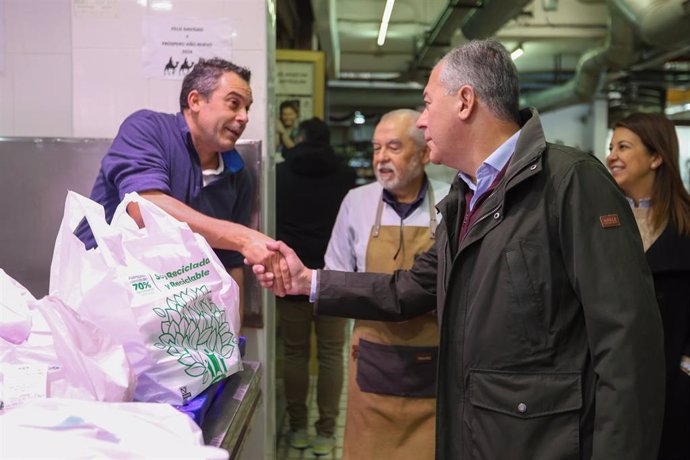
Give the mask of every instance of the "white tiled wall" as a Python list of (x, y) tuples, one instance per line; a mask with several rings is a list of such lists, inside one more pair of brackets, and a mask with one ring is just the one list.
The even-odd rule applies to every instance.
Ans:
[(71, 62), (70, 55), (65, 53), (26, 53), (13, 55), (11, 64), (14, 68), (13, 75), (14, 79), (12, 87), (14, 104), (13, 108), (14, 122), (14, 135), (21, 136), (43, 136), (54, 137), (69, 136), (71, 132), (72, 97), (73, 93), (71, 81)]
[(3, 9), (4, 33), (5, 70), (0, 76), (0, 136), (72, 136), (71, 30), (69, 0), (1, 0), (0, 5)]
[[(14, 93), (13, 89), (14, 81), (14, 75), (6, 71), (4, 73), (0, 71), (0, 137), (4, 135), (13, 135), (14, 131)], [(5, 68), (14, 67), (12, 56), (6, 56), (4, 58), (4, 64)], [(0, 52), (2, 52), (1, 47)]]
[(70, 17), (69, 0), (3, 0), (4, 7), (5, 47), (7, 53), (36, 54), (69, 54), (71, 50), (71, 24)]
[[(5, 72), (0, 75), (0, 136), (113, 137), (123, 119), (133, 111), (143, 108), (177, 113), (181, 80), (152, 79), (144, 76), (142, 63), (143, 23), (147, 16), (167, 16), (172, 18), (229, 19), (235, 32), (231, 55), (225, 57), (252, 70), (252, 87), (255, 101), (244, 137), (264, 140), (267, 134), (267, 1), (261, 0), (93, 0), (0, 0), (4, 15)], [(100, 5), (105, 7), (87, 11), (82, 5)], [(169, 4), (169, 9), (156, 8), (162, 4)]]

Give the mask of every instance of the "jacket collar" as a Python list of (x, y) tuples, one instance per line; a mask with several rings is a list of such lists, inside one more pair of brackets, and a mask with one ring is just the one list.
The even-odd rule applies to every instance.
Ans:
[[(542, 125), (536, 108), (528, 108), (520, 111), (520, 123), (522, 132), (517, 141), (515, 152), (511, 160), (506, 173), (507, 182), (509, 182), (529, 165), (530, 175), (536, 173), (542, 169), (540, 158), (547, 146)], [(536, 168), (532, 168), (535, 164)]]
[[(507, 168), (505, 181), (507, 182), (511, 180), (529, 165), (527, 177), (543, 169), (540, 161), (543, 152), (546, 148), (546, 142), (543, 130), (536, 108), (528, 108), (520, 111), (520, 116), (521, 134), (517, 141), (514, 153)], [(449, 193), (437, 206), (437, 210), (443, 214), (445, 219), (451, 208), (451, 204), (457, 201), (458, 192), (464, 196), (467, 185), (457, 176), (452, 185)]]
[[(541, 157), (547, 145), (537, 110), (533, 108), (521, 110), (520, 115), (521, 134), (517, 141), (514, 153), (507, 168), (505, 176), (492, 195), (484, 201), (477, 211), (480, 213), (500, 211), (506, 191), (531, 176), (538, 173), (542, 170)], [(458, 176), (453, 183), (447, 196), (437, 205), (437, 209), (442, 215), (449, 237), (452, 253), (456, 255), (456, 248), (454, 244), (457, 238), (459, 217), (464, 211), (464, 195), (468, 186)], [(502, 220), (502, 212), (498, 212), (498, 218), (491, 220), (491, 224), (485, 227), (483, 231), (475, 234), (463, 242), (463, 246), (469, 245), (473, 241), (479, 238)]]

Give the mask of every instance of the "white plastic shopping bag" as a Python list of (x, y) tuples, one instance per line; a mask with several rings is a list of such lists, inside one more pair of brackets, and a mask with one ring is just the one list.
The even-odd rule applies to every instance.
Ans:
[(0, 400), (5, 409), (13, 408), (33, 399), (56, 397), (117, 402), (132, 401), (136, 380), (122, 345), (92, 323), (81, 318), (78, 313), (58, 299), (50, 296), (37, 300), (22, 286), (0, 269), (0, 283), (3, 287), (3, 296), (14, 308), (29, 316), (30, 330), (23, 341), (16, 343), (0, 338)]
[(166, 404), (138, 403), (110, 403), (57, 399), (34, 401), (0, 416), (0, 458), (56, 458), (153, 459), (203, 459), (224, 460), (228, 458), (228, 452), (223, 449), (204, 445), (201, 431), (191, 418)]
[[(51, 267), (50, 294), (64, 299), (86, 317), (111, 333), (122, 342), (138, 377), (135, 400), (161, 402), (179, 405), (186, 403), (212, 384), (242, 369), (239, 347), (239, 289), (204, 238), (147, 200), (134, 193), (128, 194), (115, 212), (111, 226), (105, 222), (103, 209), (99, 204), (70, 191), (65, 204), (65, 212), (56, 243)], [(73, 233), (83, 217), (88, 221), (98, 247), (88, 251)], [(126, 206), (132, 202), (138, 202), (145, 228), (138, 229), (126, 212)]]
[(28, 303), (35, 299), (26, 289), (13, 279), (7, 275), (5, 271), (0, 268), (0, 338), (12, 343), (21, 343), (26, 340), (29, 335), (32, 324), (31, 316)]

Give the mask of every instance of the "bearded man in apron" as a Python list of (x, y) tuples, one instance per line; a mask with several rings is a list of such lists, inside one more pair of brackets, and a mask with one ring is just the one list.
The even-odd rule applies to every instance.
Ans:
[[(355, 320), (349, 362), (348, 397), (343, 460), (377, 459), (433, 459), (435, 442), (435, 389), (438, 336), (437, 318), (434, 312), (402, 323)], [(445, 196), (449, 188), (448, 184), (429, 180), (423, 171), (430, 158), (422, 131), (414, 126), (420, 113), (412, 110), (402, 109), (386, 113), (376, 127), (372, 141), (374, 153), (373, 164), (377, 182), (352, 189), (342, 202), (325, 257), (326, 269), (387, 273), (411, 267), (415, 257), (433, 245), (437, 221), (435, 204)]]

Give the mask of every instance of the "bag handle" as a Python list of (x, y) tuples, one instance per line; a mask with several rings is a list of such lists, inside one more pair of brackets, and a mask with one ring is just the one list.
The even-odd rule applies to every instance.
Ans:
[(112, 226), (123, 226), (124, 222), (133, 220), (127, 212), (127, 206), (131, 203), (137, 203), (139, 207), (140, 213), (146, 229), (149, 234), (162, 234), (169, 233), (171, 228), (176, 227), (180, 229), (191, 233), (191, 230), (187, 224), (176, 219), (158, 206), (149, 200), (135, 192), (129, 192), (124, 197), (122, 201), (115, 210), (112, 221)]
[[(97, 258), (107, 267), (117, 267), (123, 264), (116, 260), (124, 261), (123, 249), (117, 247), (122, 236), (115, 231), (106, 223), (104, 210), (102, 206), (72, 191), (68, 191), (65, 203), (64, 212), (55, 243), (50, 269), (50, 275), (49, 292), (60, 296), (64, 299), (78, 298), (77, 292), (81, 288), (79, 278), (83, 274), (69, 269), (71, 265), (75, 263), (75, 257), (79, 263), (89, 257)], [(90, 227), (98, 248), (88, 251), (74, 232), (84, 217)]]
[(118, 246), (113, 244), (113, 240), (121, 241), (121, 236), (119, 232), (115, 230), (106, 222), (104, 209), (102, 205), (73, 191), (69, 191), (66, 198), (63, 218), (58, 232), (57, 241), (63, 241), (67, 238), (77, 238), (73, 233), (84, 218), (89, 226), (100, 251), (110, 266), (115, 265), (116, 254), (121, 255), (119, 250), (113, 251), (113, 248)]

